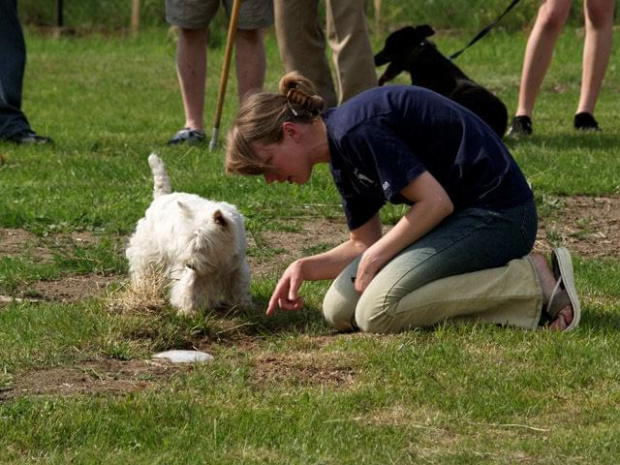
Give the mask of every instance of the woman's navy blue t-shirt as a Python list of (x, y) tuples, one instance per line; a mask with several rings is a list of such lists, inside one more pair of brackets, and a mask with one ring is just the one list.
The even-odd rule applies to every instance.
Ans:
[(414, 86), (387, 86), (370, 89), (354, 97), (339, 107), (327, 110), (323, 115), (327, 130), (331, 161), (330, 166), (333, 178), (340, 193), (349, 228), (356, 229), (372, 218), (386, 202), (397, 204), (411, 203), (398, 193), (423, 172), (428, 171), (446, 190), (457, 211), (470, 207), (497, 209), (514, 207), (531, 200), (533, 196), (524, 176), (505, 146), (490, 127), (470, 111), (446, 98), (429, 90)]

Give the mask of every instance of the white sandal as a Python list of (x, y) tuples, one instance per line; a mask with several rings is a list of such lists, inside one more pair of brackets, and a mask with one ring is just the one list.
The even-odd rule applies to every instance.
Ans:
[(563, 331), (569, 331), (578, 326), (581, 316), (580, 302), (578, 298), (576, 288), (574, 282), (574, 275), (572, 261), (569, 251), (564, 247), (559, 247), (552, 250), (552, 269), (557, 282), (545, 310), (553, 322), (559, 311), (569, 305), (573, 307), (573, 318), (570, 324)]

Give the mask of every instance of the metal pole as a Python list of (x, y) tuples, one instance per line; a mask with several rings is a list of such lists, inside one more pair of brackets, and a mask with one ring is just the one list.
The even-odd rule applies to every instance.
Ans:
[(209, 146), (210, 151), (215, 150), (218, 136), (222, 110), (224, 100), (232, 53), (237, 26), (237, 23), (242, 0), (234, 0), (231, 15), (226, 46), (225, 53), (220, 82), (216, 112), (212, 136)]

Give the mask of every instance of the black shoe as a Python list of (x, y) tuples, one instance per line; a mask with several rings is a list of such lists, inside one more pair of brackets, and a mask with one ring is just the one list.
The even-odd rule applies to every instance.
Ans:
[(167, 143), (168, 145), (189, 144), (198, 144), (204, 142), (206, 137), (204, 131), (196, 129), (184, 128), (176, 133)]
[(53, 140), (51, 138), (38, 135), (35, 131), (29, 129), (20, 132), (8, 138), (9, 141), (22, 145), (38, 145), (53, 144)]
[(510, 126), (505, 136), (511, 137), (515, 137), (528, 136), (532, 134), (532, 122), (530, 117), (526, 116), (515, 116), (511, 122)]
[(600, 127), (595, 119), (591, 114), (586, 112), (582, 112), (575, 115), (574, 120), (574, 127), (576, 130), (587, 131), (601, 131)]

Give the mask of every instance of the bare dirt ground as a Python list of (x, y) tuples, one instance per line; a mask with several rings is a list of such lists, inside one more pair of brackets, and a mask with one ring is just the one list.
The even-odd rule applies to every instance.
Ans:
[[(23, 395), (78, 395), (96, 392), (113, 395), (156, 386), (158, 382), (168, 380), (177, 373), (192, 370), (192, 366), (172, 365), (160, 361), (140, 360), (124, 361), (107, 359), (81, 363), (79, 367), (53, 367), (25, 373), (13, 379), (10, 387), (0, 389), (0, 401)], [(620, 259), (620, 196), (594, 198), (577, 196), (547, 200), (550, 212), (541, 221), (535, 250), (547, 253), (554, 244), (562, 243), (579, 257)], [(325, 343), (319, 336), (308, 343), (308, 350), (285, 354), (260, 352), (256, 346), (257, 341), (248, 335), (233, 343), (255, 354), (249, 382), (258, 385), (273, 383), (316, 384), (345, 388), (354, 382), (356, 374), (355, 366), (337, 354), (317, 353)], [(318, 248), (326, 248), (342, 242), (347, 236), (344, 220), (321, 219), (305, 223), (295, 232), (261, 232), (259, 237), (249, 237), (250, 248), (259, 251), (249, 258), (253, 276), (276, 276), (295, 258), (311, 253)], [(15, 296), (0, 296), (0, 312), (3, 305), (15, 298), (54, 301), (75, 302), (94, 296), (106, 296), (109, 284), (126, 282), (125, 276), (78, 275), (54, 281), (40, 281), (20, 289)], [(24, 230), (0, 229), (0, 259), (20, 254), (25, 248), (31, 255), (46, 261), (53, 257), (53, 248), (67, 242), (93, 244), (99, 239), (89, 233), (76, 233), (67, 237), (42, 239)]]
[(80, 363), (79, 367), (58, 367), (33, 371), (21, 376), (17, 377), (9, 388), (0, 388), (0, 401), (25, 395), (57, 395), (66, 396), (97, 393), (110, 395), (119, 394), (140, 390), (153, 386), (159, 381), (167, 380), (176, 373), (191, 370), (191, 365), (174, 365), (152, 361), (133, 360), (125, 361), (106, 359)]

